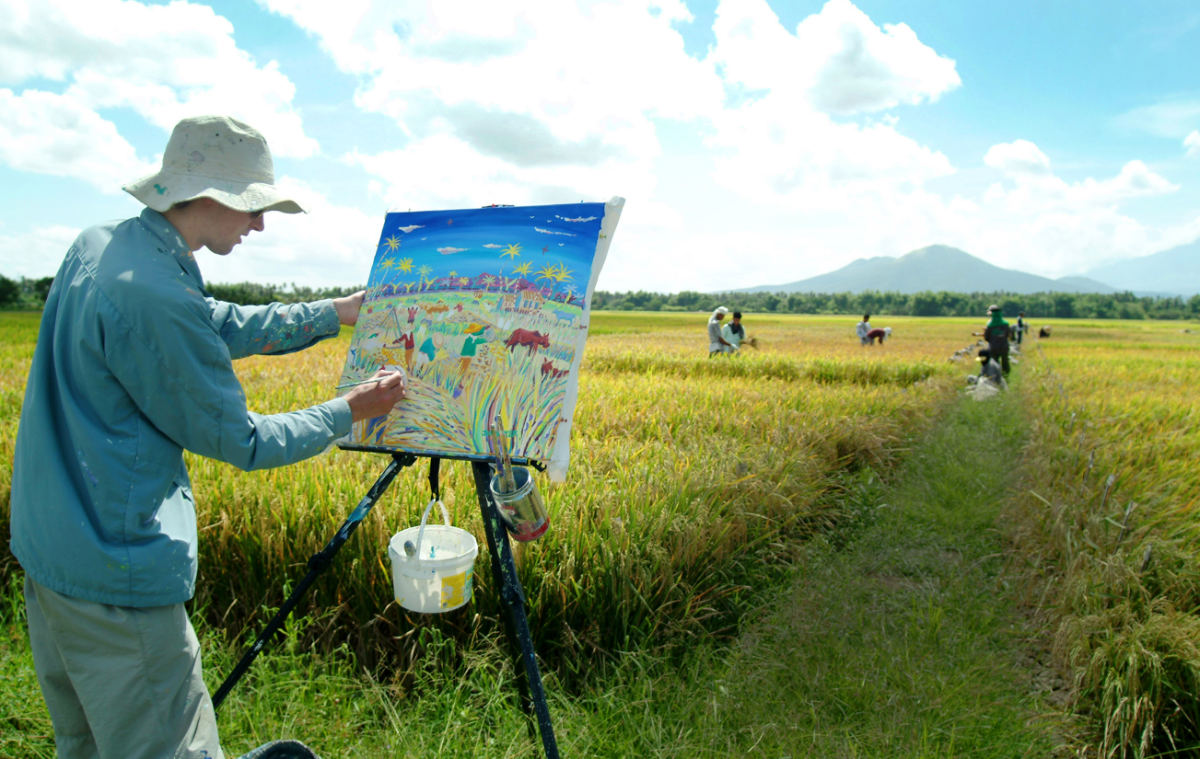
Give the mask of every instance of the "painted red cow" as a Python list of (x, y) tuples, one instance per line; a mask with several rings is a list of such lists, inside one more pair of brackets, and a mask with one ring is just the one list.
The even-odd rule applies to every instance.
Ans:
[(517, 345), (528, 347), (531, 355), (535, 353), (538, 346), (545, 348), (549, 347), (549, 336), (540, 332), (519, 328), (514, 330), (506, 341), (505, 346), (513, 351)]
[(550, 359), (545, 359), (541, 367), (541, 375), (550, 379), (557, 379), (563, 377), (568, 373), (568, 369), (558, 369)]

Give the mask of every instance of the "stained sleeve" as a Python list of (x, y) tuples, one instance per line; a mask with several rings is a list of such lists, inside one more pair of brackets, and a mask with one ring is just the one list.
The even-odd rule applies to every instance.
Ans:
[(114, 338), (105, 342), (105, 360), (137, 407), (159, 432), (184, 449), (249, 470), (285, 465), (314, 456), (351, 429), (350, 405), (341, 397), (295, 412), (265, 415), (249, 412), (243, 390), (233, 368), (231, 344), (251, 352), (290, 352), (320, 338), (305, 338), (303, 329), (286, 338), (267, 339), (284, 325), (298, 325), (296, 309), (225, 307), (214, 308), (201, 298), (186, 300), (150, 296), (142, 299), (127, 315), (123, 329), (110, 331)]

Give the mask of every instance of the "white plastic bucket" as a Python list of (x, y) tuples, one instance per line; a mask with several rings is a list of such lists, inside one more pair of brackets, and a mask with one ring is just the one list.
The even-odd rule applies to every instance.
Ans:
[[(448, 512), (442, 502), (431, 500), (424, 512), (419, 526), (408, 528), (392, 536), (388, 551), (390, 557), (395, 598), (407, 610), (423, 613), (440, 613), (459, 608), (470, 601), (472, 593), (474, 561), (478, 553), (478, 545), (474, 535), (464, 530), (451, 526)], [(441, 508), (445, 525), (425, 524), (435, 502)], [(410, 540), (416, 548), (413, 556), (407, 556), (403, 545)]]

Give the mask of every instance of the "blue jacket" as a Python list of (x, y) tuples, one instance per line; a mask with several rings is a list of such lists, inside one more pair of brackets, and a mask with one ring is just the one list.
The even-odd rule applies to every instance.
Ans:
[(193, 596), (197, 566), (197, 535), (194, 503), (182, 453), (184, 449), (249, 470), (284, 465), (318, 454), (352, 427), (349, 405), (340, 398), (300, 411), (266, 416), (250, 413), (231, 359), (258, 353), (278, 354), (295, 351), (337, 334), (340, 327), (332, 301), (286, 306), (241, 307), (208, 298), (196, 262), (181, 236), (161, 214), (146, 208), (139, 217), (87, 229), (72, 244), (56, 276), (45, 305), (16, 440), (11, 496), (11, 549), (25, 570), (35, 581), (61, 594), (98, 603), (142, 607), (182, 603)]

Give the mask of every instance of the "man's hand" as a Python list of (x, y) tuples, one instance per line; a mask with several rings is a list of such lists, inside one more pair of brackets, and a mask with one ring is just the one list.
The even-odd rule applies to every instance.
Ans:
[(353, 421), (357, 422), (381, 416), (387, 415), (397, 403), (406, 396), (406, 374), (402, 371), (390, 371), (381, 369), (373, 376), (372, 380), (351, 389), (344, 397), (350, 405)]
[(351, 326), (355, 325), (365, 296), (365, 291), (361, 290), (350, 295), (339, 298), (334, 298), (333, 301), (339, 320), (342, 325)]

